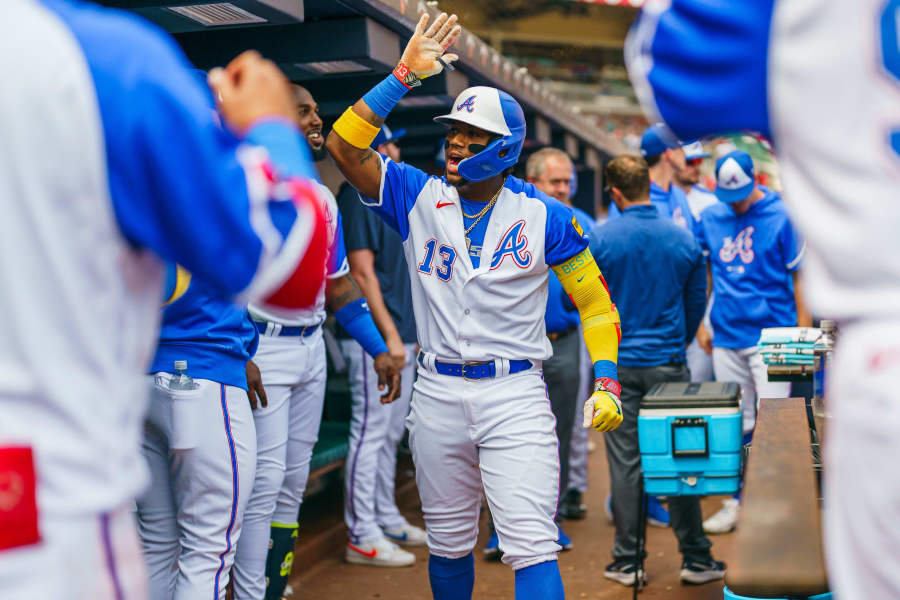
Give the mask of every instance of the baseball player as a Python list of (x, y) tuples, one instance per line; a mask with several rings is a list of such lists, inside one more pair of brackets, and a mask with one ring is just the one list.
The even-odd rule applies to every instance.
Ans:
[(714, 193), (704, 187), (700, 183), (700, 169), (704, 159), (711, 157), (699, 140), (681, 146), (685, 157), (684, 167), (676, 170), (672, 183), (681, 189), (685, 195), (692, 214), (695, 220), (699, 220), (700, 214), (708, 207), (716, 204), (717, 200)]
[[(662, 216), (671, 218), (674, 223), (689, 230), (696, 235), (697, 224), (690, 209), (684, 193), (674, 182), (675, 174), (685, 166), (685, 157), (682, 145), (662, 124), (657, 123), (648, 127), (641, 136), (640, 154), (647, 162), (650, 168), (651, 183), (650, 200)], [(613, 202), (609, 209), (609, 219), (618, 218), (621, 214)]]
[[(779, 194), (756, 185), (751, 157), (743, 151), (732, 151), (716, 162), (716, 196), (720, 202), (701, 213), (698, 241), (709, 259), (715, 299), (709, 315), (714, 332), (712, 354), (714, 373), (717, 381), (735, 381), (742, 385), (744, 444), (749, 443), (755, 425), (758, 397), (783, 398), (790, 394), (790, 382), (768, 382), (767, 370), (757, 346), (763, 327), (812, 325), (800, 296), (799, 267), (805, 247), (795, 232)], [(739, 495), (725, 501), (723, 508), (703, 523), (706, 533), (724, 533), (734, 529), (738, 514)]]
[(419, 342), (418, 369), (408, 427), (430, 550), (429, 575), (434, 599), (471, 598), (474, 581), (473, 548), (476, 540), (481, 492), (483, 487), (498, 531), (503, 560), (515, 570), (516, 599), (560, 599), (564, 594), (556, 558), (560, 548), (553, 519), (558, 493), (559, 458), (553, 418), (538, 365), (551, 354), (542, 319), (547, 299), (547, 273), (551, 265), (582, 316), (587, 344), (595, 363), (596, 387), (585, 408), (585, 423), (602, 430), (614, 429), (622, 421), (615, 370), (619, 320), (579, 225), (568, 208), (509, 174), (524, 144), (525, 122), (521, 107), (506, 93), (490, 87), (472, 87), (459, 94), (449, 114), (436, 119), (448, 125), (445, 176), (438, 178), (378, 154), (369, 147), (389, 111), (423, 76), (434, 75), (457, 56), (444, 53), (460, 34), (455, 18), (442, 13), (429, 28), (427, 14), (423, 15), (394, 72), (343, 113), (328, 136), (327, 149), (364, 202), (401, 235), (410, 275)]
[[(312, 451), (317, 440), (324, 404), (326, 377), (326, 357), (322, 331), (326, 303), (340, 324), (360, 343), (373, 361), (380, 402), (390, 403), (399, 392), (399, 374), (372, 319), (366, 302), (349, 272), (344, 246), (340, 215), (331, 192), (323, 184), (315, 183), (326, 216), (329, 247), (326, 282), (320, 286), (314, 306), (301, 311), (273, 309), (253, 302), (248, 308), (261, 337), (255, 361), (259, 366), (269, 405), (253, 411), (257, 442), (257, 470), (236, 557), (234, 594), (236, 600), (281, 599), (291, 569), (294, 544), (298, 534), (298, 514), (307, 482)], [(297, 124), (313, 151), (320, 156), (324, 142), (317, 104), (307, 89), (293, 85)], [(404, 552), (392, 544), (364, 549), (374, 555)]]
[[(701, 142), (696, 141), (682, 146), (685, 157), (685, 163), (684, 167), (676, 171), (673, 184), (677, 186), (685, 193), (688, 204), (694, 219), (699, 222), (700, 214), (707, 208), (718, 202), (716, 196), (700, 184), (700, 168), (704, 159), (711, 157), (705, 150)], [(711, 354), (711, 337), (705, 337), (703, 347), (695, 335), (687, 349), (686, 356), (692, 382), (713, 381), (713, 370)], [(704, 334), (711, 332), (711, 325), (708, 321), (708, 312), (704, 319)], [(713, 305), (710, 301), (707, 311)]]
[[(245, 307), (217, 297), (202, 283), (191, 279), (184, 270), (168, 264), (169, 280), (174, 284), (164, 309), (158, 349), (150, 367), (151, 400), (144, 431), (143, 452), (151, 473), (151, 485), (137, 501), (137, 517), (150, 583), (150, 595), (152, 599), (224, 598), (247, 501), (253, 486), (256, 463), (256, 439), (248, 390), (266, 402), (256, 366), (250, 360), (257, 348), (258, 335)], [(173, 379), (184, 372), (193, 379), (193, 389), (173, 389)]]
[[(7, 78), (0, 99), (0, 201), (4, 215), (0, 222), (0, 416), (0, 591), (8, 598), (100, 599), (147, 598), (147, 585), (131, 504), (148, 479), (140, 449), (147, 367), (157, 338), (164, 265), (156, 256), (179, 262), (222, 297), (250, 297), (281, 306), (312, 302), (302, 290), (323, 278), (326, 226), (307, 183), (279, 179), (267, 155), (305, 165), (307, 160), (292, 128), (270, 118), (292, 114), (286, 82), (273, 64), (247, 53), (216, 74), (225, 120), (240, 137), (219, 129), (188, 62), (169, 38), (133, 15), (90, 4), (9, 0), (0, 23), (0, 61)], [(272, 211), (279, 212), (279, 228), (272, 223)]]
[[(353, 402), (347, 465), (345, 471), (344, 515), (349, 538), (344, 557), (350, 562), (378, 566), (402, 566), (414, 563), (415, 556), (408, 552), (373, 553), (368, 547), (385, 546), (390, 542), (406, 547), (425, 545), (425, 531), (408, 523), (396, 506), (395, 487), (398, 444), (403, 437), (415, 375), (416, 333), (409, 278), (400, 235), (360, 203), (358, 192), (347, 182), (338, 193), (338, 204), (344, 219), (345, 240), (351, 272), (365, 294), (375, 321), (383, 335), (395, 364), (401, 369), (402, 390), (399, 398), (388, 406), (380, 406), (373, 364), (355, 339), (339, 329), (341, 352), (346, 361)], [(401, 152), (395, 141), (404, 134), (404, 130), (392, 131), (384, 124), (371, 147), (399, 163)]]

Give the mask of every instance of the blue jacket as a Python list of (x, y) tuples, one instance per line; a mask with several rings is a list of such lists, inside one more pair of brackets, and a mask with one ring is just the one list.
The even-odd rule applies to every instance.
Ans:
[(591, 251), (607, 282), (612, 300), (617, 306), (621, 319), (622, 339), (619, 346), (618, 365), (641, 367), (685, 362), (685, 346), (691, 341), (704, 314), (706, 302), (706, 276), (704, 260), (699, 246), (690, 231), (661, 216), (655, 205), (640, 205), (627, 208), (619, 218), (594, 228), (590, 231)]

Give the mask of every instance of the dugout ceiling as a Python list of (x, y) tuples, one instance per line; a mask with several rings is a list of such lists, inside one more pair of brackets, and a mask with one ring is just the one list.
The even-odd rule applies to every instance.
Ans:
[[(243, 49), (254, 48), (279, 64), (291, 79), (308, 87), (316, 98), (327, 127), (348, 106), (393, 69), (421, 11), (428, 10), (435, 16), (439, 9), (418, 1), (397, 0), (233, 0), (224, 2), (169, 0), (101, 0), (102, 4), (131, 10), (172, 32), (196, 66), (206, 69), (226, 63)], [(449, 108), (455, 95), (469, 85), (492, 85), (509, 91), (521, 102), (528, 118), (528, 147), (554, 143), (571, 151), (578, 164), (590, 168), (621, 149), (616, 142), (531, 75), (508, 60), (465, 28), (454, 50), (461, 56), (458, 70), (427, 79), (422, 87), (409, 94), (389, 116), (389, 126), (408, 130), (402, 145), (407, 160), (426, 161), (433, 156), (444, 130), (430, 118)]]

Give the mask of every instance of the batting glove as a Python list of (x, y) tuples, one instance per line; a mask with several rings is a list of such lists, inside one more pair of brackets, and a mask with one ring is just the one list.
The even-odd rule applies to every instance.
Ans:
[(623, 422), (622, 406), (619, 398), (621, 389), (619, 383), (609, 378), (603, 377), (596, 380), (594, 392), (584, 405), (584, 414), (583, 427), (587, 428), (591, 426), (596, 430), (602, 432), (613, 431)]

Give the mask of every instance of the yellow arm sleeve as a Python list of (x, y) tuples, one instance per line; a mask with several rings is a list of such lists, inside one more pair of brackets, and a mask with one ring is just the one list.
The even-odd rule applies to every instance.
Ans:
[(617, 360), (618, 346), (620, 339), (619, 315), (611, 299), (604, 279), (590, 251), (586, 249), (564, 263), (552, 266), (553, 271), (561, 282), (563, 288), (572, 300), (580, 314), (584, 333), (584, 337), (592, 362), (609, 361), (615, 364)]

